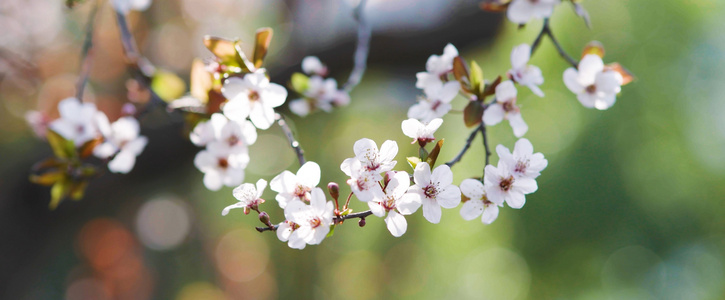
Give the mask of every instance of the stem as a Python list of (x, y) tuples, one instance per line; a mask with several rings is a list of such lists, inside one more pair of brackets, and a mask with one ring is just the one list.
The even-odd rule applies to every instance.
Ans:
[(533, 55), (537, 49), (541, 42), (549, 27), (549, 19), (545, 17), (543, 25), (541, 30), (534, 41), (531, 46), (531, 53), (529, 54)]
[(351, 191), (347, 198), (346, 202), (343, 208), (343, 211), (347, 210), (352, 196), (353, 194)]
[(467, 139), (462, 149), (456, 157), (450, 161), (445, 164), (451, 167), (462, 159), (463, 155), (468, 151), (475, 137), (484, 125), (482, 121), (481, 125), (473, 131), (471, 133)]
[(367, 59), (369, 53), (371, 34), (371, 29), (364, 17), (364, 8), (367, 0), (361, 0), (354, 11), (354, 18), (358, 21), (357, 36), (358, 36), (356, 49), (354, 55), (354, 67), (347, 81), (343, 86), (343, 90), (348, 93), (360, 83), (366, 69)]
[(359, 218), (364, 218), (373, 214), (371, 210), (367, 210), (362, 212), (349, 214), (347, 215), (333, 218), (333, 223), (338, 224), (343, 221), (348, 219)]
[(485, 125), (482, 123), (479, 129), (483, 138), (483, 143), (485, 151), (485, 165), (489, 165), (490, 157), (492, 154), (489, 148), (487, 136), (486, 129)]
[(538, 48), (544, 35), (547, 35), (556, 48), (560, 56), (568, 63), (575, 68), (579, 67), (578, 66), (578, 62), (569, 55), (563, 48), (557, 40), (551, 30), (548, 17), (546, 18), (543, 25), (541, 30), (532, 44), (531, 51), (532, 56)]
[(279, 113), (276, 113), (275, 116), (276, 121), (283, 131), (291, 147), (296, 154), (301, 167), (306, 161), (304, 157), (304, 152), (299, 143), (295, 138), (285, 119), (283, 115)]
[(86, 28), (85, 38), (81, 54), (81, 63), (79, 79), (76, 88), (76, 98), (80, 101), (82, 101), (84, 90), (87, 83), (92, 63), (92, 54), (91, 50), (93, 46), (93, 36), (97, 12), (99, 8), (104, 2), (97, 2), (90, 13)]
[(255, 227), (256, 230), (261, 233), (267, 231), (276, 231), (279, 226), (280, 225), (274, 225), (271, 227)]

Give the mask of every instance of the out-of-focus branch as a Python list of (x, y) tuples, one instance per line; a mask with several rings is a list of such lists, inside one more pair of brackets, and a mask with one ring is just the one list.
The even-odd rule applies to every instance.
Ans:
[(538, 48), (544, 35), (548, 36), (556, 48), (560, 56), (569, 64), (575, 68), (579, 67), (578, 66), (578, 61), (572, 58), (563, 48), (557, 40), (551, 30), (548, 18), (545, 18), (542, 28), (540, 32), (532, 44), (531, 49), (531, 55), (533, 55)]
[(283, 115), (279, 113), (276, 113), (275, 118), (278, 124), (284, 132), (287, 139), (291, 147), (296, 154), (300, 165), (301, 167), (306, 161), (304, 157), (304, 152), (299, 143), (295, 138)]
[(348, 93), (358, 85), (362, 78), (366, 69), (368, 56), (370, 47), (371, 29), (365, 19), (364, 10), (367, 0), (361, 0), (354, 11), (354, 16), (358, 23), (357, 34), (358, 36), (356, 49), (354, 55), (354, 66), (348, 79), (344, 85), (343, 90)]
[(82, 101), (84, 90), (88, 80), (92, 63), (92, 58), (93, 38), (97, 12), (105, 1), (96, 1), (95, 5), (90, 13), (86, 27), (85, 38), (81, 54), (81, 64), (79, 78), (76, 88), (76, 98), (80, 101)]

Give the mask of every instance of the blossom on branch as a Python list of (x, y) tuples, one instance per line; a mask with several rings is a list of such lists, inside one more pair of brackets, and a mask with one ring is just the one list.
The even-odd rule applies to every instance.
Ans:
[(417, 211), (421, 204), (420, 198), (406, 192), (410, 186), (410, 181), (408, 173), (404, 171), (398, 171), (390, 179), (385, 188), (385, 194), (383, 198), (378, 201), (372, 201), (368, 202), (369, 208), (374, 215), (380, 217), (385, 217), (386, 211), (388, 215), (385, 220), (388, 229), (393, 236), (398, 237), (402, 236), (407, 231), (407, 222), (404, 215), (409, 215)]
[(415, 196), (422, 204), (424, 217), (430, 222), (436, 224), (440, 222), (441, 214), (441, 207), (449, 209), (457, 206), (461, 200), (461, 193), (458, 187), (452, 184), (453, 180), (453, 175), (448, 165), (441, 165), (435, 168), (432, 173), (427, 162), (422, 162), (417, 164), (413, 175), (415, 184), (408, 189), (408, 193)]
[(409, 108), (407, 115), (410, 118), (417, 119), (423, 122), (429, 122), (436, 118), (440, 118), (449, 112), (451, 108), (450, 102), (458, 95), (460, 88), (460, 84), (456, 81), (452, 81), (445, 83), (439, 82), (432, 83), (424, 90), (426, 97), (420, 99), (418, 103)]
[(533, 153), (533, 146), (528, 139), (522, 138), (516, 142), (513, 153), (510, 152), (509, 149), (502, 145), (496, 146), (496, 151), (499, 157), (511, 170), (512, 175), (517, 178), (527, 177), (533, 179), (537, 178), (542, 170), (546, 168), (548, 164), (548, 162), (542, 153)]
[(91, 103), (82, 103), (75, 97), (63, 99), (58, 105), (58, 110), (61, 118), (55, 120), (50, 123), (49, 128), (58, 133), (66, 139), (73, 141), (77, 147), (99, 136), (98, 124), (97, 124), (99, 116), (102, 115), (105, 117), (102, 112), (97, 111), (95, 104)]
[(223, 114), (217, 113), (213, 113), (209, 121), (201, 122), (195, 126), (194, 130), (190, 133), (190, 139), (196, 146), (204, 146), (215, 141), (227, 143), (230, 147), (234, 147), (238, 148), (250, 146), (256, 142), (257, 136), (256, 129), (252, 123), (246, 120), (242, 122), (227, 119)]
[(272, 179), (270, 183), (271, 190), (278, 192), (276, 199), (281, 209), (283, 209), (292, 201), (297, 200), (305, 202), (310, 202), (311, 192), (319, 183), (321, 174), (320, 168), (318, 164), (310, 161), (301, 166), (299, 170), (294, 174), (286, 170)]
[(380, 184), (382, 177), (378, 172), (367, 170), (357, 158), (348, 158), (341, 163), (341, 168), (347, 175), (351, 177), (347, 182), (355, 196), (361, 201), (365, 202), (374, 201), (379, 201), (384, 197), (384, 193)]
[(280, 106), (285, 102), (287, 95), (287, 90), (283, 87), (274, 83), (270, 83), (263, 68), (253, 73), (246, 74), (243, 79), (237, 77), (233, 77), (226, 80), (221, 90), (223, 95), (229, 100), (222, 108), (224, 115), (228, 118), (242, 123), (248, 117), (255, 126), (260, 129), (268, 129), (274, 121), (275, 116), (274, 108)]
[(612, 106), (616, 100), (616, 96), (621, 90), (621, 86), (623, 83), (623, 77), (619, 72), (606, 68), (600, 56), (593, 54), (586, 54), (579, 63), (577, 69), (569, 68), (564, 72), (563, 77), (564, 82), (568, 89), (577, 95), (577, 97), (581, 104), (588, 108), (595, 108), (601, 110), (605, 110)]
[(484, 172), (484, 188), (487, 198), (494, 203), (503, 203), (504, 201), (512, 208), (518, 209), (523, 207), (525, 203), (525, 195), (535, 192), (538, 188), (535, 180), (528, 177), (521, 177), (517, 178), (513, 175), (511, 167), (507, 165), (504, 160), (499, 160), (497, 168), (490, 164), (486, 166)]
[(284, 238), (289, 240), (289, 246), (292, 248), (301, 249), (305, 247), (305, 244), (315, 245), (321, 243), (330, 231), (330, 226), (333, 225), (333, 216), (334, 206), (331, 201), (327, 201), (324, 193), (321, 188), (314, 188), (311, 193), (311, 198), (309, 206), (298, 200), (291, 201), (286, 207), (284, 213), (287, 222), (279, 225), (288, 224), (281, 228), (283, 232), (277, 236), (282, 240)]
[(497, 124), (505, 119), (509, 120), (511, 126), (516, 137), (522, 137), (528, 130), (528, 126), (523, 119), (520, 112), (520, 108), (516, 105), (517, 95), (517, 91), (512, 81), (508, 80), (500, 83), (495, 89), (496, 101), (489, 106), (484, 112), (482, 119), (485, 125), (492, 126)]
[(443, 124), (443, 120), (439, 118), (434, 119), (424, 124), (419, 121), (415, 119), (411, 118), (402, 122), (401, 126), (402, 130), (405, 135), (414, 139), (411, 144), (418, 142), (422, 148), (426, 144), (435, 140), (434, 134), (437, 129)]
[[(398, 152), (398, 147), (396, 142), (391, 140), (387, 140), (384, 142), (379, 151), (376, 143), (370, 139), (364, 138), (355, 142), (354, 147), (355, 159), (361, 163), (361, 169), (377, 175), (375, 181), (378, 181), (382, 179), (381, 173), (391, 171), (397, 162), (394, 159)], [(347, 176), (352, 176), (351, 167), (352, 159), (345, 159), (341, 165), (341, 169)]]
[(538, 86), (544, 83), (544, 80), (541, 69), (532, 65), (528, 65), (528, 61), (530, 60), (531, 48), (528, 44), (522, 44), (512, 49), (511, 58), (512, 69), (508, 71), (508, 75), (514, 82), (527, 87), (532, 90), (533, 93), (540, 97), (544, 96), (543, 92)]
[(481, 215), (481, 221), (485, 224), (490, 224), (495, 221), (499, 213), (499, 206), (503, 206), (503, 202), (502, 200), (497, 203), (493, 202), (486, 197), (484, 186), (479, 180), (471, 179), (466, 179), (461, 182), (460, 187), (461, 192), (468, 200), (465, 201), (460, 210), (460, 214), (465, 220), (469, 221)]
[(459, 55), (456, 47), (451, 44), (447, 44), (444, 49), (444, 53), (440, 56), (436, 55), (431, 55), (426, 63), (426, 72), (420, 72), (416, 74), (417, 79), (416, 86), (417, 88), (427, 90), (439, 83), (443, 83), (440, 78), (453, 70), (453, 60)]
[(199, 152), (194, 159), (194, 165), (205, 174), (203, 180), (205, 186), (209, 189), (214, 191), (218, 190), (223, 186), (236, 186), (242, 183), (244, 179), (244, 170), (249, 162), (249, 156), (246, 148), (240, 149), (236, 149), (222, 142), (213, 142), (208, 145), (206, 149)]
[(148, 140), (145, 136), (140, 136), (140, 126), (138, 120), (130, 116), (122, 117), (110, 125), (107, 117), (100, 112), (97, 119), (99, 129), (104, 137), (104, 142), (93, 149), (93, 154), (102, 159), (113, 158), (108, 164), (109, 170), (115, 173), (128, 173), (135, 165), (136, 158), (143, 150), (147, 144)]
[(226, 216), (231, 209), (239, 208), (243, 208), (246, 215), (249, 211), (249, 209), (255, 208), (264, 201), (261, 197), (267, 185), (267, 183), (264, 179), (260, 179), (256, 182), (256, 186), (250, 183), (245, 183), (240, 185), (234, 189), (232, 194), (239, 202), (228, 206), (224, 208), (222, 212), (222, 216)]
[(302, 60), (301, 67), (304, 73), (309, 75), (313, 75), (326, 76), (328, 72), (328, 68), (322, 63), (318, 57), (314, 56), (307, 56)]
[(560, 0), (512, 0), (507, 10), (507, 16), (511, 22), (519, 24), (526, 24), (532, 19), (541, 19), (550, 17), (553, 12), (554, 7), (560, 3)]

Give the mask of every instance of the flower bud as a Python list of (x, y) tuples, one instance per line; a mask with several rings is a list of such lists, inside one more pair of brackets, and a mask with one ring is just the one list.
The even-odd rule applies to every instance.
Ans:
[(337, 200), (339, 196), (339, 186), (338, 184), (334, 182), (330, 182), (327, 187), (330, 194), (333, 199)]
[(244, 207), (243, 209), (243, 213), (246, 215), (248, 215), (250, 211), (250, 208), (248, 207)]
[(263, 210), (259, 215), (259, 220), (264, 224), (268, 226), (271, 226), (270, 219), (269, 215), (265, 212)]
[(395, 171), (389, 171), (385, 173), (384, 180), (384, 186), (387, 186), (389, 182), (395, 175)]
[(136, 114), (137, 110), (135, 106), (131, 103), (127, 103), (122, 106), (121, 114), (124, 116), (132, 116)]
[(364, 227), (366, 225), (366, 221), (365, 218), (361, 218), (358, 223), (358, 224), (360, 227)]

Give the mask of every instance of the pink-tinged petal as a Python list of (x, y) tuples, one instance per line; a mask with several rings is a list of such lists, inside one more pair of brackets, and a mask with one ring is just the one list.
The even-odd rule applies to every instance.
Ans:
[(515, 160), (514, 157), (511, 153), (508, 148), (504, 146), (499, 144), (496, 148), (496, 152), (499, 157), (500, 160), (502, 160), (515, 164)]
[(502, 82), (496, 87), (495, 92), (497, 102), (505, 102), (511, 99), (516, 98), (517, 94), (517, 91), (514, 84), (511, 80), (507, 80)]
[(305, 225), (302, 223), (307, 222), (306, 216), (307, 218), (307, 210), (309, 209), (308, 205), (304, 204), (301, 200), (293, 200), (288, 203), (284, 209), (284, 214), (286, 219), (295, 223), (302, 225)]
[(123, 150), (124, 152), (128, 151), (127, 152), (131, 153), (135, 156), (137, 156), (142, 153), (143, 149), (144, 149), (148, 142), (148, 140), (145, 136), (141, 136), (137, 138), (132, 140), (126, 144), (124, 145)]
[(601, 110), (605, 110), (613, 106), (616, 101), (616, 95), (614, 94), (606, 94), (599, 97), (595, 100), (594, 107), (597, 109)]
[(379, 154), (379, 162), (387, 161), (391, 161), (394, 159), (398, 152), (398, 146), (396, 142), (391, 140), (386, 140), (381, 146)]
[(505, 195), (505, 200), (509, 207), (516, 209), (519, 209), (523, 207), (525, 203), (525, 197), (523, 193), (515, 191), (511, 191)]
[(435, 168), (432, 173), (430, 179), (431, 182), (438, 183), (440, 187), (445, 187), (452, 184), (453, 180), (453, 175), (451, 170), (448, 165), (443, 164)]
[(372, 140), (367, 138), (363, 138), (355, 142), (353, 149), (357, 159), (362, 162), (366, 162), (377, 155), (378, 149), (376, 143)]
[(407, 113), (407, 117), (420, 120), (423, 122), (429, 121), (433, 118), (431, 115), (432, 111), (430, 103), (427, 101), (422, 101), (410, 107)]
[(242, 122), (249, 116), (250, 112), (250, 103), (247, 97), (245, 96), (236, 98), (225, 103), (222, 109), (224, 115), (231, 120)]
[(396, 203), (396, 207), (399, 212), (404, 215), (409, 215), (416, 212), (422, 204), (422, 200), (420, 194), (412, 193), (405, 193)]
[(470, 221), (476, 218), (482, 214), (484, 210), (483, 200), (475, 200), (471, 200), (466, 202), (461, 206), (460, 214), (464, 220)]
[(545, 95), (544, 93), (537, 85), (533, 84), (527, 84), (526, 86), (536, 95), (540, 97), (544, 97)]
[(226, 172), (226, 174), (223, 179), (223, 182), (225, 186), (235, 186), (241, 184), (244, 180), (244, 176), (245, 174), (243, 169), (229, 168), (228, 168)]
[(548, 166), (548, 161), (543, 157), (545, 156), (541, 153), (536, 153), (531, 156), (530, 163), (528, 169), (529, 170), (536, 172), (540, 172)]
[(286, 89), (280, 85), (274, 83), (270, 83), (265, 90), (261, 92), (260, 98), (261, 96), (266, 106), (275, 107), (281, 106), (285, 101), (287, 97), (288, 93)]
[(285, 209), (288, 204), (294, 200), (295, 201), (300, 201), (297, 197), (292, 194), (284, 193), (280, 193), (275, 196), (275, 200), (277, 201), (280, 208)]
[(263, 179), (259, 179), (256, 183), (256, 197), (259, 198), (261, 197), (267, 185), (267, 181)]
[(296, 187), (297, 183), (297, 178), (294, 174), (289, 171), (285, 170), (270, 181), (270, 190), (280, 193), (293, 193)]
[(275, 114), (273, 108), (264, 104), (260, 101), (256, 101), (252, 103), (252, 107), (250, 113), (250, 119), (255, 126), (260, 129), (264, 130), (269, 128), (274, 122), (274, 116)]
[(360, 165), (360, 161), (355, 158), (347, 158), (341, 163), (340, 168), (347, 176), (352, 176), (352, 166), (356, 161), (357, 163), (357, 168), (359, 171)]
[(481, 181), (468, 178), (470, 179), (465, 179), (461, 182), (460, 186), (460, 190), (462, 194), (469, 198), (473, 200), (482, 198), (484, 194), (484, 187)]
[(292, 234), (293, 230), (289, 223), (285, 222), (283, 222), (278, 225), (278, 227), (276, 231), (277, 236), (280, 241), (285, 242), (289, 240), (291, 234)]
[(314, 233), (308, 238), (308, 244), (312, 245), (316, 245), (321, 243), (329, 232), (330, 231), (330, 227), (329, 226), (321, 225), (314, 229)]
[(388, 215), (385, 219), (386, 224), (388, 229), (393, 236), (398, 237), (402, 236), (407, 230), (407, 222), (404, 216), (398, 213), (393, 210), (391, 210)]
[(498, 184), (498, 181), (500, 176), (498, 168), (492, 165), (486, 165), (484, 169), (484, 186), (488, 185), (489, 183), (494, 184)]
[(367, 202), (370, 209), (373, 214), (374, 215), (378, 217), (384, 217), (385, 215), (385, 210), (383, 206), (378, 202), (374, 201)]
[(487, 199), (497, 205), (503, 205), (504, 202), (507, 196), (507, 194), (501, 190), (497, 185), (493, 186), (486, 186), (485, 188)]
[(416, 83), (416, 88), (420, 89), (424, 89), (424, 91), (432, 86), (434, 86), (442, 83), (440, 79), (437, 75), (426, 72), (418, 72), (416, 75), (417, 80)]
[(609, 94), (616, 94), (620, 92), (621, 88), (622, 76), (618, 72), (612, 71), (607, 71), (596, 74), (595, 83), (598, 92), (603, 92)]
[(136, 158), (136, 154), (126, 151), (120, 151), (114, 158), (114, 159), (109, 162), (108, 167), (111, 172), (125, 174), (131, 171), (131, 170), (135, 164)]
[(112, 131), (110, 123), (107, 116), (103, 113), (102, 112), (98, 112), (95, 116), (95, 122), (96, 126), (101, 134), (105, 137), (109, 137), (112, 135)]
[(190, 141), (197, 146), (203, 146), (215, 139), (214, 130), (210, 122), (206, 121), (207, 122), (201, 122), (196, 125), (193, 130), (190, 134)]
[(289, 105), (290, 111), (291, 111), (295, 114), (301, 117), (305, 117), (306, 116), (311, 112), (312, 108), (309, 102), (305, 99), (299, 98), (301, 99), (296, 99), (291, 101)]
[(241, 202), (247, 204), (251, 201), (255, 200), (256, 192), (254, 185), (253, 185), (249, 183), (244, 183), (244, 184), (237, 186), (239, 187), (234, 188), (232, 193), (235, 198)]
[(293, 249), (303, 250), (306, 246), (306, 243), (303, 238), (302, 238), (298, 235), (296, 231), (291, 234), (291, 235), (289, 239), (288, 246)]
[(490, 224), (494, 222), (497, 218), (499, 213), (499, 207), (495, 205), (490, 205), (485, 208), (481, 217), (481, 221), (485, 224)]
[(416, 139), (419, 137), (419, 133), (421, 128), (424, 126), (421, 122), (416, 119), (412, 118), (402, 121), (401, 127), (404, 134), (405, 135), (411, 138)]
[(205, 173), (210, 170), (214, 169), (218, 164), (218, 159), (207, 150), (203, 150), (196, 154), (194, 161), (196, 168)]
[(227, 99), (231, 101), (232, 100), (240, 96), (246, 98), (250, 87), (247, 83), (245, 83), (243, 79), (236, 77), (231, 77), (225, 81), (221, 89), (222, 95)]
[(528, 130), (528, 126), (523, 119), (520, 113), (513, 113), (509, 114), (509, 122), (513, 130), (514, 134), (516, 137), (520, 137), (524, 135)]
[(71, 140), (75, 140), (77, 133), (77, 125), (74, 123), (66, 119), (56, 119), (50, 123), (49, 128), (53, 131), (59, 134), (66, 139)]
[(243, 139), (246, 144), (247, 145), (251, 145), (255, 143), (257, 139), (258, 135), (257, 134), (256, 129), (253, 124), (249, 121), (244, 121), (244, 122), (240, 124), (240, 125), (242, 129), (242, 135)]
[(439, 193), (436, 197), (437, 202), (444, 208), (449, 209), (457, 207), (461, 201), (461, 193), (458, 187), (450, 185), (445, 188), (439, 192)]
[(579, 76), (577, 70), (573, 68), (568, 68), (563, 75), (563, 80), (567, 88), (572, 92), (576, 94), (580, 94), (580, 93), (584, 92), (585, 87), (579, 81)]
[(494, 103), (489, 106), (484, 112), (482, 119), (486, 126), (491, 126), (495, 125), (499, 123), (503, 120), (505, 116), (505, 112), (502, 105), (498, 103)]
[(382, 189), (379, 185), (374, 185), (369, 189), (363, 190), (359, 190), (356, 185), (351, 187), (351, 188), (356, 197), (361, 201), (365, 202), (372, 201), (380, 201), (384, 196)]
[(63, 100), (58, 103), (58, 110), (61, 118), (69, 120), (79, 120), (81, 117), (81, 103), (78, 99), (74, 97), (70, 97)]
[(102, 159), (106, 159), (110, 157), (120, 150), (116, 146), (111, 143), (107, 142), (106, 142), (102, 144), (95, 147), (94, 146), (93, 152), (94, 156), (95, 156)]
[(513, 48), (511, 55), (511, 62), (513, 69), (521, 69), (525, 68), (530, 58), (531, 48), (528, 44), (522, 44)]
[(414, 181), (416, 185), (420, 186), (424, 186), (428, 185), (431, 181), (431, 172), (428, 163), (424, 162), (417, 164), (415, 169), (414, 172)]
[(532, 5), (526, 0), (513, 0), (508, 7), (507, 12), (507, 16), (509, 20), (517, 24), (524, 24), (528, 22), (532, 18), (534, 13)]
[(592, 54), (588, 54), (583, 57), (578, 66), (580, 82), (590, 83), (588, 82), (594, 83), (595, 78), (596, 74), (602, 72), (604, 68), (604, 64), (600, 56)]
[(300, 183), (308, 187), (314, 187), (318, 185), (320, 181), (321, 172), (318, 164), (314, 162), (310, 161), (304, 164), (298, 171), (296, 177), (299, 182)]
[(520, 191), (525, 194), (529, 194), (535, 192), (538, 188), (536, 181), (534, 179), (530, 178), (523, 177), (523, 178), (516, 179), (514, 183), (514, 188), (519, 191)]
[(428, 198), (422, 198), (423, 213), (424, 217), (431, 223), (436, 224), (440, 222), (442, 212), (441, 211), (441, 207), (435, 200)]
[(593, 94), (586, 92), (582, 92), (577, 95), (577, 98), (581, 104), (585, 107), (590, 108), (594, 108), (598, 98), (595, 94)]
[(521, 138), (515, 143), (513, 155), (518, 158), (528, 157), (533, 155), (533, 146), (529, 140), (525, 138)]
[(246, 207), (247, 205), (246, 203), (238, 202), (224, 208), (222, 211), (222, 216), (226, 216), (230, 211), (231, 209), (242, 208)]
[(455, 57), (459, 56), (459, 53), (457, 49), (453, 44), (449, 43), (444, 47), (444, 51), (442, 56), (443, 60), (448, 61), (452, 61)]
[(327, 201), (325, 194), (321, 188), (314, 188), (312, 191), (311, 195), (310, 206), (316, 213), (320, 214), (324, 213)]
[(445, 83), (442, 88), (438, 95), (438, 99), (435, 100), (439, 100), (443, 103), (448, 103), (452, 101), (458, 94), (460, 89), (460, 83), (456, 81), (452, 81)]
[[(314, 231), (311, 226), (307, 223), (301, 223), (303, 224), (297, 223), (301, 225), (297, 230), (295, 230), (294, 234), (301, 239), (306, 243), (310, 243), (308, 242), (311, 241), (313, 237)], [(290, 242), (292, 240), (292, 236), (291, 238)]]
[(218, 191), (222, 186), (222, 181), (221, 174), (219, 174), (219, 172), (212, 170), (213, 171), (206, 172), (204, 176), (203, 181), (204, 185), (210, 190), (214, 191)]
[(409, 188), (410, 184), (409, 176), (407, 172), (403, 171), (400, 171), (395, 173), (395, 174), (388, 184), (385, 189), (386, 194), (391, 196), (395, 199), (398, 199), (403, 196)]
[(432, 134), (439, 129), (443, 122), (444, 121), (440, 118), (436, 118), (432, 120), (425, 126), (427, 133), (428, 131), (431, 135)]

